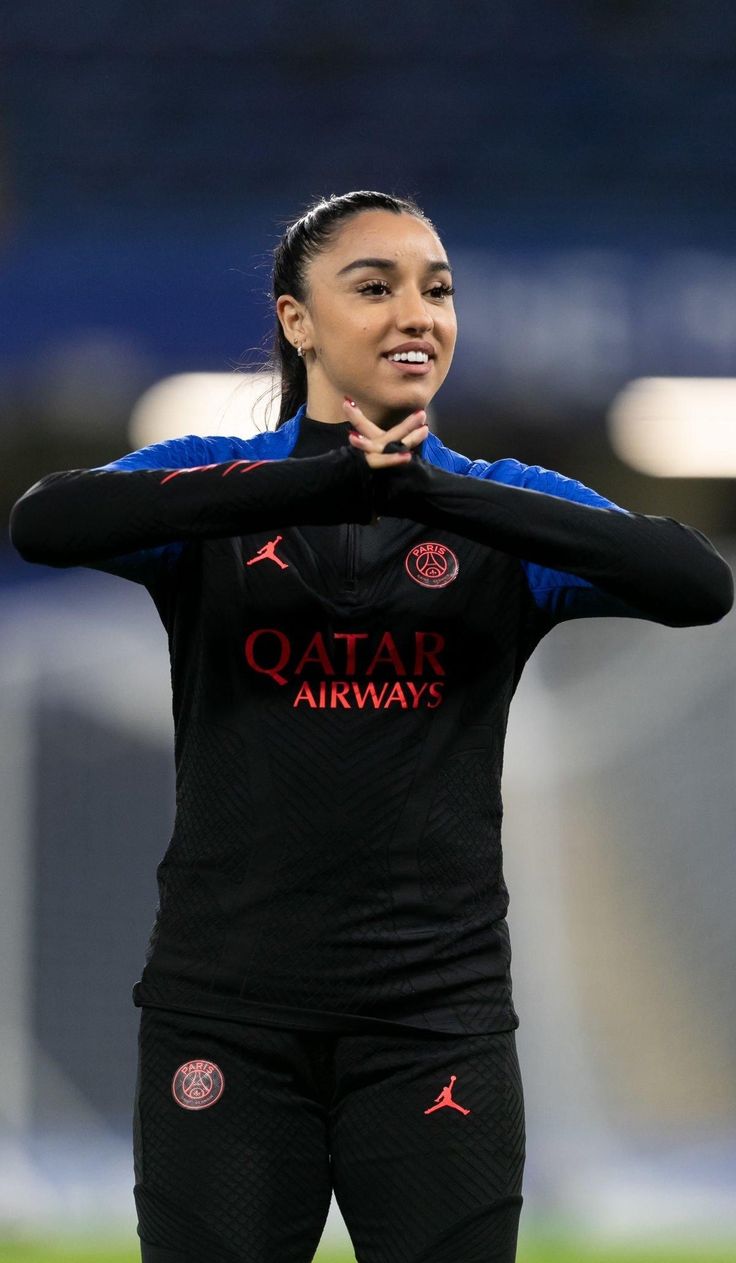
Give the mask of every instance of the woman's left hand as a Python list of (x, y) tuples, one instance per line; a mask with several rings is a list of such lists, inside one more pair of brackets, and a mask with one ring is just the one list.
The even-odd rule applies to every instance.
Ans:
[[(349, 434), (349, 440), (352, 446), (364, 452), (367, 462), (371, 468), (378, 469), (408, 463), (411, 457), (411, 449), (420, 445), (428, 435), (425, 410), (420, 410), (413, 413), (389, 430), (385, 430), (367, 419), (356, 404), (352, 405), (346, 400), (343, 404), (345, 417), (351, 421), (357, 432)], [(386, 445), (392, 442), (401, 442), (408, 452), (385, 452)]]

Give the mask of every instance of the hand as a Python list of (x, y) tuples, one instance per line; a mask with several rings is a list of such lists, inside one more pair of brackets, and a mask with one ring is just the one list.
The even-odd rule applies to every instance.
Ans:
[(352, 446), (364, 452), (367, 462), (371, 468), (377, 469), (406, 464), (411, 460), (411, 449), (404, 452), (385, 452), (385, 447), (392, 442), (398, 442), (408, 449), (418, 446), (427, 436), (429, 429), (426, 423), (426, 414), (423, 409), (415, 412), (387, 431), (367, 419), (356, 404), (352, 405), (345, 400), (343, 406), (345, 417), (352, 422), (357, 433), (349, 433), (349, 440)]

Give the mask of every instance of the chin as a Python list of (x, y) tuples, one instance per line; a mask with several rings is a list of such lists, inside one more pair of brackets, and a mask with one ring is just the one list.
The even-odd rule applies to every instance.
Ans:
[(422, 408), (427, 408), (434, 392), (430, 392), (425, 389), (419, 388), (411, 383), (407, 383), (406, 388), (402, 391), (397, 392), (396, 397), (388, 406), (401, 408), (408, 407), (410, 411)]
[(429, 402), (426, 398), (407, 393), (403, 398), (396, 399), (378, 404), (376, 407), (387, 414), (393, 414), (397, 413), (401, 414), (401, 419), (420, 409), (426, 410), (429, 406)]
[(408, 412), (416, 411), (420, 409), (427, 410), (429, 406), (432, 396), (427, 394), (416, 394), (412, 393), (407, 395), (406, 399), (401, 402), (400, 406), (406, 408)]
[[(396, 424), (415, 411), (428, 409), (430, 401), (433, 396), (430, 392), (418, 390), (409, 383), (406, 388), (397, 390), (390, 397), (374, 398), (363, 407), (363, 411), (377, 424), (382, 424), (386, 421)], [(359, 395), (354, 396), (359, 399)]]

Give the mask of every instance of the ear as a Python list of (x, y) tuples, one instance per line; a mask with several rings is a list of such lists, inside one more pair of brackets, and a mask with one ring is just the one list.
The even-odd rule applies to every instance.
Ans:
[(305, 338), (304, 320), (305, 312), (302, 304), (289, 295), (281, 295), (278, 299), (276, 305), (276, 312), (284, 330), (286, 338), (295, 346), (303, 342)]

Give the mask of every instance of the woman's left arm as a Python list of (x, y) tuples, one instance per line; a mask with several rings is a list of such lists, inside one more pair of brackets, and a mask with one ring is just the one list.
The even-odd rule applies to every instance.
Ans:
[[(524, 563), (537, 604), (544, 604), (559, 618), (605, 613), (642, 617), (673, 627), (711, 624), (723, 618), (733, 606), (734, 590), (731, 569), (704, 534), (673, 519), (628, 512), (590, 492), (604, 507), (580, 502), (577, 493), (588, 489), (553, 472), (540, 485), (553, 485), (554, 494), (485, 477), (452, 473), (430, 464), (415, 453), (408, 463), (374, 474), (376, 513), (412, 519), (449, 530), (520, 558)], [(577, 590), (564, 582), (567, 576), (577, 577)]]

